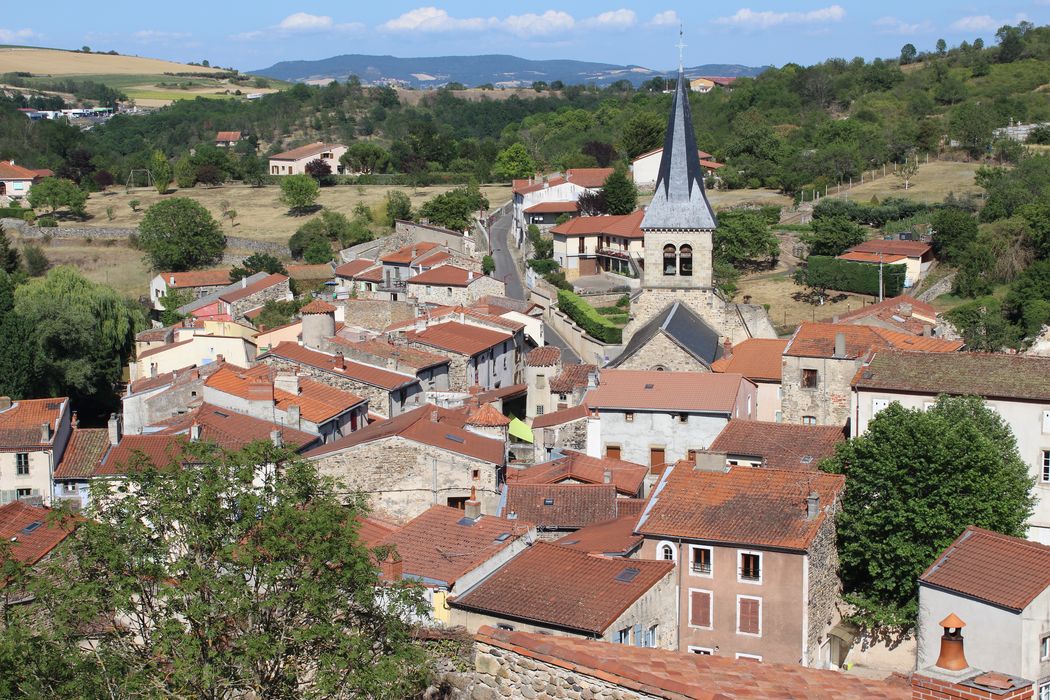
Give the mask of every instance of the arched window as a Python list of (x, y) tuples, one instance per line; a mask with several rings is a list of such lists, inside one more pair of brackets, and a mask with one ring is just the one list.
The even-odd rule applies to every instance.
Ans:
[(676, 274), (677, 264), (677, 254), (676, 247), (672, 244), (666, 244), (663, 249), (663, 268), (665, 276), (672, 276)]
[(657, 550), (659, 559), (667, 561), (676, 561), (676, 550), (673, 543), (666, 541), (662, 541), (658, 546)]
[(693, 271), (692, 250), (691, 245), (683, 244), (679, 250), (679, 274), (683, 276), (691, 276)]

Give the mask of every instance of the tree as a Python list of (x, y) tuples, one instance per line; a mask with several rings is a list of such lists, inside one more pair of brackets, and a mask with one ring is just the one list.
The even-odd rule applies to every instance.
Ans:
[(622, 169), (616, 169), (606, 180), (601, 189), (602, 194), (606, 204), (608, 213), (614, 215), (623, 215), (632, 213), (637, 205), (637, 188)]
[(947, 45), (944, 39), (941, 38), (937, 40), (935, 47), (938, 54), (942, 56), (946, 54)]
[(945, 207), (936, 211), (931, 220), (931, 226), (933, 233), (932, 243), (936, 256), (942, 261), (949, 263), (955, 263), (970, 244), (976, 240), (978, 232), (977, 222), (974, 216), (965, 210), (955, 207)]
[(306, 164), (305, 169), (306, 174), (311, 176), (320, 183), (326, 182), (333, 172), (328, 162), (320, 158), (316, 158)]
[(917, 609), (915, 580), (943, 549), (968, 525), (975, 525), (1013, 536), (1023, 537), (1034, 500), (1029, 491), (1035, 484), (1017, 450), (1015, 438), (1005, 421), (978, 397), (940, 397), (930, 410), (906, 409), (895, 402), (872, 419), (865, 434), (840, 445), (835, 456), (822, 465), (825, 470), (846, 475), (837, 535), (841, 574), (848, 601), (857, 606), (862, 617), (878, 624), (914, 624)]
[(1020, 57), (1024, 47), (1024, 44), (1020, 28), (1005, 25), (996, 31), (996, 36), (999, 43), (998, 50), (998, 61), (1001, 63), (1009, 63), (1015, 61)]
[[(5, 273), (9, 275), (14, 273), (19, 269), (21, 262), (21, 257), (17, 249), (12, 246), (5, 230), (0, 224), (0, 268)], [(0, 308), (0, 313), (4, 310)]]
[(523, 143), (517, 142), (499, 152), (492, 170), (492, 175), (501, 180), (507, 180), (530, 177), (535, 171), (535, 165)]
[(230, 277), (231, 281), (238, 281), (243, 278), (249, 277), (259, 272), (265, 272), (269, 274), (282, 274), (287, 275), (287, 270), (281, 261), (274, 256), (268, 253), (255, 253), (243, 260), (241, 265), (233, 267), (230, 272)]
[(187, 155), (182, 155), (176, 162), (174, 168), (174, 175), (177, 186), (181, 189), (188, 189), (193, 187), (197, 181), (197, 173), (195, 168)]
[(983, 154), (991, 140), (994, 127), (993, 117), (986, 107), (972, 102), (965, 102), (952, 111), (949, 117), (949, 132), (967, 151), (971, 157), (977, 157)]
[(616, 158), (616, 151), (613, 145), (604, 141), (592, 140), (585, 143), (580, 151), (585, 155), (593, 157), (599, 167), (609, 167)]
[(762, 216), (756, 211), (741, 210), (725, 212), (719, 216), (718, 226), (715, 230), (713, 243), (714, 249), (714, 257), (736, 267), (770, 262), (775, 263), (779, 256), (779, 241)]
[(149, 168), (154, 181), (154, 185), (158, 193), (162, 195), (166, 193), (172, 178), (172, 169), (167, 159), (161, 151), (155, 150), (150, 157)]
[(370, 174), (384, 171), (389, 164), (390, 154), (385, 149), (371, 142), (361, 141), (350, 145), (346, 153), (339, 159), (348, 172)]
[(894, 175), (903, 182), (905, 190), (909, 189), (911, 181), (918, 171), (919, 165), (917, 157), (910, 158), (906, 156), (904, 161), (898, 164)]
[(171, 289), (159, 300), (163, 309), (159, 316), (159, 320), (163, 326), (170, 326), (184, 319), (186, 316), (178, 311), (179, 308), (194, 301), (193, 291), (187, 289), (183, 290)]
[(219, 262), (226, 244), (219, 226), (207, 209), (195, 201), (184, 197), (178, 197), (151, 205), (139, 225), (138, 245), (145, 251), (154, 270), (181, 271), (205, 266)]
[(141, 201), (137, 199), (133, 199), (128, 202), (129, 207), (131, 208), (133, 212), (137, 212), (140, 205), (141, 205)]
[(912, 43), (907, 43), (901, 48), (899, 61), (901, 65), (911, 64), (915, 61), (917, 54), (917, 49)]
[(407, 194), (399, 190), (392, 190), (387, 193), (385, 197), (385, 205), (387, 221), (388, 225), (393, 228), (398, 220), (406, 221), (411, 220), (412, 216), (411, 202)]
[(968, 349), (974, 352), (1000, 352), (1007, 347), (1014, 347), (1017, 342), (1016, 332), (1005, 317), (999, 300), (994, 297), (986, 297), (962, 304), (946, 313), (945, 317), (957, 330), (965, 342)]
[(281, 192), (280, 201), (289, 207), (290, 213), (297, 216), (303, 214), (314, 205), (319, 195), (319, 186), (317, 180), (307, 174), (285, 175), (281, 180), (280, 186)]
[(304, 296), (299, 299), (285, 300), (270, 300), (266, 301), (263, 308), (253, 322), (257, 328), (275, 328), (292, 322), (299, 310), (307, 300)]
[(29, 204), (34, 208), (47, 208), (52, 214), (63, 207), (76, 216), (83, 216), (87, 197), (87, 193), (82, 190), (71, 180), (52, 177), (48, 177), (33, 185), (28, 194)]
[(38, 277), (43, 275), (47, 270), (50, 264), (46, 254), (40, 246), (35, 244), (25, 244), (23, 248), (22, 254), (25, 261), (26, 273), (31, 277)]
[(577, 200), (577, 206), (581, 215), (586, 216), (597, 216), (609, 213), (608, 208), (604, 193), (601, 189), (596, 191), (592, 190), (587, 190), (580, 194)]
[[(101, 484), (93, 491), (92, 512), (68, 539), (67, 554), (31, 582), (37, 604), (47, 617), (47, 626), (34, 629), (27, 615), (16, 618), (16, 629), (54, 640), (79, 640), (84, 619), (119, 619), (127, 633), (103, 633), (94, 638), (90, 648), (64, 644), (85, 683), (92, 682), (101, 689), (87, 696), (234, 698), (397, 698), (418, 696), (428, 681), (427, 659), (413, 637), (412, 619), (426, 611), (420, 588), (412, 583), (381, 580), (376, 560), (387, 555), (386, 550), (371, 550), (360, 541), (358, 517), (367, 513), (361, 496), (352, 496), (346, 506), (335, 498), (336, 485), (319, 477), (315, 468), (285, 449), (259, 442), (229, 454), (209, 444), (189, 444), (178, 463), (153, 465), (143, 457), (132, 463), (118, 490), (136, 495), (125, 499)], [(38, 680), (23, 687), (32, 694), (51, 695)]]
[(642, 112), (632, 117), (625, 126), (621, 139), (621, 143), (629, 158), (633, 159), (641, 154), (659, 147), (664, 140), (665, 124), (661, 117), (651, 112)]
[(196, 177), (197, 181), (203, 184), (213, 186), (221, 185), (225, 179), (225, 173), (219, 168), (210, 164), (203, 164), (196, 169)]
[(304, 223), (289, 240), (289, 248), (294, 258), (305, 258), (308, 250), (313, 249), (313, 258), (321, 258), (323, 246), (325, 259), (318, 262), (323, 262), (331, 259), (331, 241), (337, 241), (345, 247), (372, 239), (372, 232), (358, 221), (350, 222), (342, 213), (325, 210), (320, 215)]
[(495, 263), (494, 258), (490, 255), (485, 255), (482, 260), (482, 270), (483, 274), (487, 275), (491, 275), (495, 270)]
[(475, 214), (481, 210), (488, 208), (488, 201), (480, 192), (479, 188), (475, 185), (469, 185), (454, 189), (431, 198), (421, 206), (418, 213), (421, 218), (425, 218), (432, 223), (452, 230), (463, 231), (469, 227)]
[(331, 262), (333, 258), (333, 253), (331, 245), (327, 240), (315, 240), (306, 247), (303, 252), (303, 260), (308, 264), (319, 264)]
[(809, 255), (820, 255), (835, 256), (839, 255), (852, 246), (862, 243), (866, 238), (864, 229), (846, 217), (841, 215), (827, 217), (813, 218), (810, 232), (801, 234), (800, 238), (809, 248)]
[(241, 158), (240, 165), (241, 176), (243, 181), (253, 187), (259, 187), (263, 184), (266, 174), (265, 165), (261, 159), (253, 152), (245, 155)]

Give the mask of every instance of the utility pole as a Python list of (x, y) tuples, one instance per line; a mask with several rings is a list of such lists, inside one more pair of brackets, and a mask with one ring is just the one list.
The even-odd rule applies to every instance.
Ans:
[(883, 253), (879, 252), (879, 283), (878, 298), (879, 302), (883, 302)]

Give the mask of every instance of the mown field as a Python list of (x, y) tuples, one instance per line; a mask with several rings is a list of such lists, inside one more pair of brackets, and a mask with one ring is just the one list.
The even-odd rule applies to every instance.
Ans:
[(220, 73), (220, 69), (195, 66), (157, 59), (132, 56), (86, 53), (53, 49), (17, 47), (2, 47), (0, 51), (0, 73), (19, 71), (56, 76), (123, 75), (161, 75), (165, 73), (191, 72), (198, 73)]

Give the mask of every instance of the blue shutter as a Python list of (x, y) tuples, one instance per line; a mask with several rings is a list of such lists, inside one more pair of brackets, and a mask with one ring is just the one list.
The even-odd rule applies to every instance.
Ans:
[(640, 623), (639, 623), (634, 626), (634, 640), (635, 646), (644, 646), (644, 640), (642, 636), (642, 627)]

